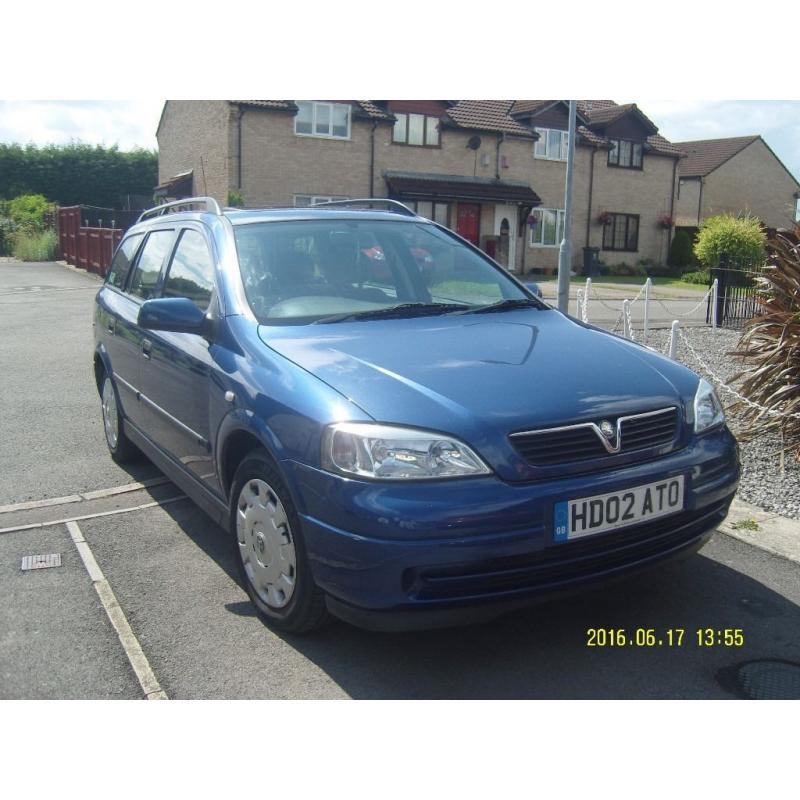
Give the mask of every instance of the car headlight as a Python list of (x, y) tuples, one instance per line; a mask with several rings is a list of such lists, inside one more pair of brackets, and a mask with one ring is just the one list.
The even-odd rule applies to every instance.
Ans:
[(324, 469), (349, 475), (377, 479), (398, 480), (453, 478), (487, 474), (491, 471), (477, 454), (465, 444), (447, 436), (421, 430), (380, 424), (343, 422), (326, 427), (323, 437), (321, 462)]
[(695, 433), (700, 433), (721, 424), (726, 420), (723, 408), (711, 384), (701, 377), (694, 399), (694, 427)]

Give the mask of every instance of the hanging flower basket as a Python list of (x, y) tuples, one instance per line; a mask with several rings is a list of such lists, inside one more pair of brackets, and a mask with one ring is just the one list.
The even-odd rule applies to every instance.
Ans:
[(534, 215), (532, 214), (528, 216), (527, 221), (528, 226), (532, 229), (536, 227), (538, 223), (538, 218)]
[(597, 218), (597, 222), (602, 225), (607, 225), (613, 221), (613, 214), (610, 212), (601, 212)]
[(670, 229), (674, 224), (674, 219), (670, 215), (666, 214), (661, 216), (658, 220), (658, 224), (661, 228), (666, 229)]

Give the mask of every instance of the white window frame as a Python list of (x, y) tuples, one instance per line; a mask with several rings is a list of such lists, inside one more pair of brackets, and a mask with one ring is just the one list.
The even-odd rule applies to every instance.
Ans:
[[(540, 135), (540, 139), (534, 143), (534, 158), (544, 160), (567, 161), (569, 135), (568, 132), (558, 129), (536, 127), (535, 131)], [(549, 152), (550, 147), (549, 134), (552, 130), (560, 133), (560, 143), (558, 155), (554, 155)], [(544, 141), (545, 151), (544, 155), (537, 153), (537, 147)]]
[[(328, 202), (340, 200), (347, 200), (351, 198), (344, 196), (328, 196), (305, 194), (295, 194), (293, 197), (293, 203), (295, 208), (307, 208), (318, 203)], [(308, 199), (310, 201), (305, 205), (298, 205), (298, 198)]]
[[(352, 107), (348, 104), (341, 104), (318, 101), (296, 101), (298, 106), (302, 103), (309, 103), (312, 107), (311, 133), (298, 132), (297, 127), (297, 115), (295, 115), (294, 122), (294, 132), (296, 136), (316, 138), (320, 138), (340, 140), (349, 140), (351, 137), (352, 115)], [(342, 108), (346, 109), (347, 117), (347, 134), (344, 136), (316, 132), (317, 122), (317, 113), (319, 108), (324, 106), (328, 108), (329, 112), (330, 126), (331, 132), (333, 129), (333, 113), (335, 108)]]
[[(536, 225), (530, 229), (530, 247), (553, 248), (559, 247), (563, 237), (565, 209), (547, 208), (535, 207), (532, 212), (534, 214), (544, 212), (552, 212), (556, 213), (556, 241), (552, 244), (546, 244), (541, 241), (544, 226), (541, 221)], [(534, 238), (538, 236), (538, 241)]]

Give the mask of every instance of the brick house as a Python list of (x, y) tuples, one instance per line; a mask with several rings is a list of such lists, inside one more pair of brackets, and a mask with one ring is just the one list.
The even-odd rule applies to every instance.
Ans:
[(706, 217), (728, 212), (737, 214), (749, 212), (760, 219), (769, 229), (791, 229), (797, 217), (800, 194), (800, 184), (759, 135), (741, 137), (681, 142), (676, 145), (687, 154), (680, 163), (676, 219), (676, 224), (693, 232)]
[[(307, 205), (327, 198), (392, 197), (411, 205), (420, 213), (449, 226), (516, 272), (556, 268), (563, 222), (568, 110), (566, 101), (302, 101), (250, 101), (167, 101), (158, 127), (160, 196), (171, 197), (208, 194), (226, 204), (229, 191), (240, 191), (248, 206)], [(676, 201), (680, 150), (658, 134), (658, 129), (635, 104), (619, 105), (610, 101), (580, 101), (578, 114), (573, 213), (573, 265), (580, 269), (585, 245), (600, 248), (605, 263), (666, 262)]]

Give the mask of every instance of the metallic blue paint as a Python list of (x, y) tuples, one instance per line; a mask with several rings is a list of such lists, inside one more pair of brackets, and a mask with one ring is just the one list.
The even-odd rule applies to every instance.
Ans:
[[(206, 339), (196, 334), (144, 330), (135, 322), (150, 304), (108, 285), (98, 292), (95, 319), (96, 355), (118, 381), (125, 427), (155, 460), (220, 521), (230, 504), (229, 443), (246, 433), (269, 453), (284, 477), (299, 514), (315, 580), (342, 607), (382, 611), (441, 607), (447, 601), (420, 599), (408, 581), (421, 570), (467, 564), (478, 570), (501, 559), (554, 557), (553, 504), (566, 499), (613, 491), (680, 474), (686, 476), (686, 514), (724, 514), (739, 479), (738, 453), (734, 439), (725, 426), (696, 437), (693, 432), (692, 401), (699, 378), (690, 370), (653, 352), (548, 309), (522, 309), (482, 315), (466, 314), (295, 326), (259, 326), (245, 301), (231, 225), (269, 220), (313, 218), (317, 214), (399, 219), (383, 212), (324, 212), (296, 209), (289, 212), (236, 212), (220, 217), (190, 212), (139, 223), (130, 233), (166, 227), (191, 227), (204, 233), (217, 262), (217, 292), (208, 313), (210, 326)], [(326, 425), (343, 420), (395, 423), (454, 435), (477, 451), (494, 472), (491, 476), (422, 482), (386, 482), (349, 479), (320, 469), (321, 436)], [(677, 405), (681, 422), (674, 446), (537, 469), (522, 459), (507, 438), (515, 432)], [(526, 591), (505, 589), (475, 597), (453, 596), (452, 605), (479, 604)], [(584, 577), (594, 579), (621, 568), (593, 566)], [(143, 358), (142, 338), (152, 339), (152, 350)], [(697, 545), (710, 523), (691, 540)], [(602, 547), (603, 533), (592, 547)]]

